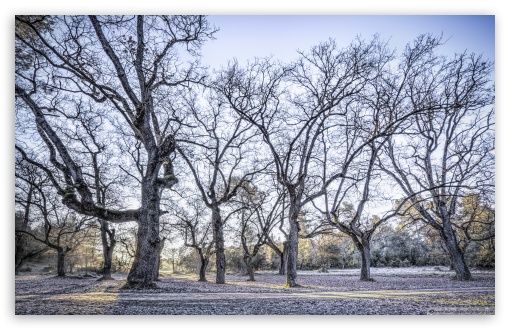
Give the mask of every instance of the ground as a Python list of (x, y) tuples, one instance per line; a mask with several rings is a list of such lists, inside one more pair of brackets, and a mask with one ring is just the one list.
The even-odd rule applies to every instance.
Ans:
[(444, 267), (394, 268), (372, 268), (373, 282), (360, 282), (357, 270), (332, 270), (326, 274), (310, 271), (298, 272), (299, 288), (284, 288), (285, 277), (272, 272), (261, 272), (256, 274), (256, 282), (248, 282), (245, 276), (226, 274), (226, 284), (221, 285), (215, 284), (213, 275), (208, 276), (209, 282), (198, 282), (196, 276), (163, 273), (156, 289), (144, 290), (129, 290), (121, 288), (125, 282), (125, 274), (114, 274), (114, 280), (100, 281), (92, 277), (74, 276), (59, 278), (49, 275), (35, 275), (28, 273), (16, 276), (15, 285), (15, 311), (16, 315), (29, 314), (103, 314), (107, 315), (130, 314), (158, 314), (223, 315), (227, 314), (244, 315), (296, 315), (401, 314), (495, 314), (495, 271), (473, 271), (473, 280), (465, 282), (453, 280), (453, 273)]

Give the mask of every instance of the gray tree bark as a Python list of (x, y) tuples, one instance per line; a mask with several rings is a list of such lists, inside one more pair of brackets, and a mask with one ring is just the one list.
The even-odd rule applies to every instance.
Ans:
[(114, 249), (116, 245), (116, 241), (114, 235), (110, 230), (108, 222), (104, 221), (100, 221), (101, 231), (101, 236), (103, 255), (103, 262), (102, 275), (101, 280), (111, 280), (112, 278), (111, 270), (113, 261), (113, 255)]
[(285, 241), (283, 244), (283, 251), (280, 255), (280, 264), (279, 275), (286, 275), (288, 260), (289, 249), (288, 246), (288, 241)]
[(161, 256), (164, 246), (166, 238), (164, 236), (164, 238), (160, 240), (160, 243), (158, 248), (158, 252), (157, 257), (158, 255), (157, 264), (157, 278), (159, 281), (159, 275), (160, 275), (159, 271), (161, 267)]
[[(158, 267), (160, 238), (159, 236), (160, 196), (158, 189), (157, 181), (159, 166), (153, 166), (152, 172), (147, 168), (147, 173), (142, 182), (142, 201), (138, 220), (137, 241), (138, 243), (133, 264), (127, 279), (129, 286), (153, 286), (158, 277)], [(149, 165), (154, 162), (149, 161)]]
[(199, 282), (207, 282), (206, 276), (206, 272), (209, 261), (209, 259), (208, 257), (204, 257), (201, 253), (200, 257), (200, 261), (199, 278)]
[(448, 216), (447, 215), (443, 221), (442, 231), (440, 234), (445, 243), (445, 244), (450, 256), (451, 265), (456, 274), (455, 278), (462, 281), (471, 280), (472, 276), (465, 260), (463, 251), (459, 247), (456, 236), (455, 234)]
[(362, 262), (361, 268), (360, 279), (362, 281), (372, 281), (372, 279), (370, 273), (371, 262), (370, 247), (370, 241), (362, 237), (360, 246), (358, 246), (359, 251), (360, 250)]
[(219, 206), (213, 205), (211, 209), (212, 211), (212, 219), (214, 242), (215, 246), (216, 262), (216, 284), (224, 284), (225, 282), (226, 260), (224, 250), (224, 243), (223, 224), (220, 211)]
[(286, 287), (297, 287), (298, 285), (296, 281), (297, 277), (298, 248), (298, 236), (299, 228), (298, 219), (299, 209), (295, 206), (291, 205), (289, 217), (289, 223), (290, 225), (289, 229), (288, 242), (288, 253), (286, 269), (287, 268)]
[(247, 269), (247, 273), (248, 277), (249, 277), (247, 281), (255, 281), (254, 271), (252, 263), (252, 259), (254, 259), (249, 255), (245, 255), (243, 258), (243, 260), (245, 264)]
[(57, 248), (57, 276), (60, 277), (64, 277), (66, 276), (65, 269), (65, 261), (66, 253), (63, 248), (59, 248), (61, 247)]

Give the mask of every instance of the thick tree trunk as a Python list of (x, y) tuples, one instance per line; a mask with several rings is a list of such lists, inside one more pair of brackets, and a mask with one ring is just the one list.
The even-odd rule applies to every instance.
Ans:
[(207, 282), (206, 276), (206, 272), (209, 261), (209, 258), (206, 258), (201, 256), (200, 259), (199, 279), (198, 281), (201, 282)]
[(160, 199), (157, 182), (157, 171), (154, 171), (152, 176), (147, 175), (142, 182), (142, 200), (138, 222), (137, 239), (137, 245), (134, 260), (127, 279), (127, 286), (134, 287), (152, 287), (158, 276), (158, 253), (160, 244), (159, 231)]
[(224, 252), (224, 244), (223, 225), (222, 221), (219, 207), (216, 205), (211, 208), (212, 212), (212, 220), (214, 240), (215, 245), (216, 265), (216, 284), (224, 284), (225, 280), (226, 260)]
[(248, 281), (255, 281), (253, 265), (252, 264), (252, 256), (248, 255), (245, 255), (243, 259), (247, 269)]
[(360, 254), (361, 252), (362, 261), (360, 279), (362, 281), (372, 281), (372, 279), (370, 273), (371, 262), (370, 247), (370, 241), (365, 239), (362, 239), (361, 247)]
[(454, 271), (454, 263), (453, 258), (449, 251), (446, 244), (445, 239), (441, 233), (441, 231), (439, 231), (440, 237), (442, 238), (441, 243), (441, 247), (446, 254), (447, 252), (449, 259), (449, 267), (450, 271)]
[(351, 232), (349, 235), (353, 241), (354, 245), (358, 250), (360, 252), (361, 258), (360, 281), (372, 281), (370, 274), (371, 263), (370, 244), (370, 239), (363, 237), (358, 237), (355, 233)]
[(64, 249), (57, 249), (57, 276), (61, 277), (65, 277), (65, 259), (66, 253), (62, 250)]
[(451, 265), (456, 274), (455, 279), (463, 281), (471, 280), (472, 277), (468, 267), (465, 261), (464, 254), (459, 246), (454, 232), (449, 221), (443, 221), (443, 230), (441, 234), (449, 253), (450, 257)]
[(297, 273), (298, 251), (298, 234), (299, 230), (298, 219), (299, 209), (295, 206), (292, 205), (290, 210), (289, 221), (290, 225), (288, 239), (288, 249), (287, 268), (286, 287), (294, 287), (298, 286), (297, 281)]

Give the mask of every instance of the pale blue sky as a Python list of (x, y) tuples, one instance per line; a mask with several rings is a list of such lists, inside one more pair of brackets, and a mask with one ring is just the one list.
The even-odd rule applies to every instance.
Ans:
[(438, 35), (443, 33), (444, 38), (450, 40), (441, 48), (444, 53), (469, 51), (467, 52), (483, 53), (485, 58), (495, 60), (495, 16), (489, 15), (480, 16), (452, 15), (411, 16), (407, 15), (392, 16), (374, 15), (347, 15), (315, 16), (293, 15), (243, 15), (215, 16), (208, 16), (209, 21), (221, 30), (216, 35), (216, 40), (205, 44), (202, 51), (204, 62), (214, 67), (226, 64), (229, 59), (236, 58), (242, 63), (256, 56), (261, 57), (272, 55), (277, 59), (285, 61), (295, 58), (297, 49), (307, 50), (312, 46), (331, 37), (341, 46), (345, 46), (358, 35), (368, 39), (378, 33), (383, 40), (390, 40), (389, 47), (400, 49), (420, 34), (427, 33)]

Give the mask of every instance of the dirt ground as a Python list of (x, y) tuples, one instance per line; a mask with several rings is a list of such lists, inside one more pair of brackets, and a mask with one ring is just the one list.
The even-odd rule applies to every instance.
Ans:
[(225, 285), (215, 284), (213, 273), (208, 278), (209, 282), (196, 282), (196, 275), (183, 275), (163, 273), (156, 289), (144, 290), (122, 290), (126, 274), (114, 274), (115, 279), (110, 281), (99, 281), (92, 277), (74, 276), (59, 278), (49, 275), (23, 274), (15, 277), (15, 315), (93, 314), (114, 315), (283, 315), (355, 315), (478, 314), (495, 314), (495, 271), (473, 271), (473, 280), (465, 282), (452, 280), (453, 273), (444, 267), (392, 268), (372, 268), (373, 282), (360, 282), (357, 270), (333, 270), (326, 274), (310, 271), (298, 272), (298, 288), (284, 288), (285, 277), (271, 272), (256, 273), (256, 282), (247, 282), (245, 276), (227, 274)]

